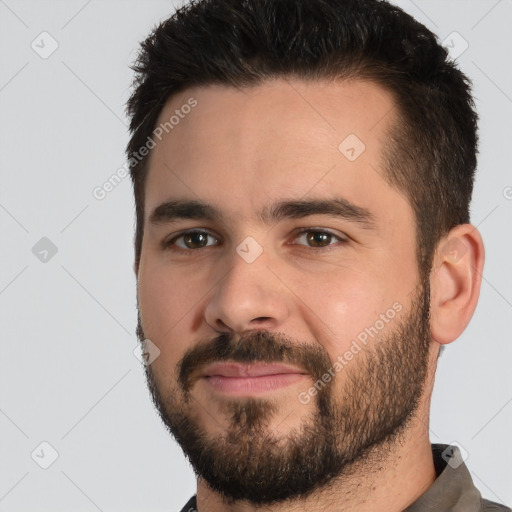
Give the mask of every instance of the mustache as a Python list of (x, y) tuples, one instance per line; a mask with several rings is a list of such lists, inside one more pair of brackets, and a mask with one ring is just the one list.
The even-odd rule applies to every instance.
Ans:
[(266, 331), (252, 331), (237, 340), (234, 335), (223, 333), (207, 344), (200, 344), (189, 349), (178, 363), (178, 380), (183, 390), (187, 393), (199, 377), (200, 371), (212, 363), (230, 361), (247, 364), (258, 362), (275, 363), (286, 363), (296, 366), (310, 375), (315, 381), (319, 379), (331, 368), (333, 364), (326, 350), (320, 345), (315, 346), (298, 343), (283, 335)]

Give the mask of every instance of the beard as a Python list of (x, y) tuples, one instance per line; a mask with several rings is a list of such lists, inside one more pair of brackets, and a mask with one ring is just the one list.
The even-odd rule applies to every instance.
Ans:
[[(189, 460), (196, 475), (229, 502), (244, 501), (257, 505), (307, 498), (312, 492), (327, 488), (337, 480), (364, 471), (378, 470), (380, 465), (402, 440), (419, 406), (428, 372), (430, 337), (430, 289), (428, 279), (422, 279), (419, 284), (406, 318), (400, 322), (392, 320), (386, 328), (397, 325), (385, 336), (380, 335), (329, 381), (323, 384), (307, 408), (297, 399), (297, 408), (304, 408), (299, 426), (278, 437), (273, 432), (269, 422), (279, 413), (279, 400), (267, 397), (222, 399), (215, 412), (221, 411), (228, 422), (219, 435), (209, 435), (197, 419), (194, 409), (205, 409), (192, 394), (200, 369), (217, 361), (290, 363), (305, 370), (315, 383), (335, 365), (322, 345), (301, 344), (278, 333), (266, 331), (252, 331), (239, 338), (224, 333), (207, 343), (199, 344), (189, 349), (177, 365), (177, 382), (163, 384), (149, 364), (145, 366), (146, 377), (153, 401), (165, 426), (174, 437)], [(137, 335), (141, 342), (145, 338), (139, 314)], [(216, 424), (214, 414), (205, 414), (207, 421)]]

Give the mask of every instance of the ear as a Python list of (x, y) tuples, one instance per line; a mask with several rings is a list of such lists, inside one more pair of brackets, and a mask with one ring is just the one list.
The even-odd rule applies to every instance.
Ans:
[(430, 276), (431, 294), (431, 333), (434, 340), (442, 344), (450, 343), (459, 337), (468, 325), (478, 302), (485, 256), (482, 238), (476, 227), (470, 224), (463, 224), (454, 227), (438, 244), (434, 257), (432, 271)]

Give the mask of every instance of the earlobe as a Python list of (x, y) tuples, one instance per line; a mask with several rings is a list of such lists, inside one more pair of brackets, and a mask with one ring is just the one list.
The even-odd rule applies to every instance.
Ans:
[(431, 282), (431, 333), (434, 340), (442, 344), (450, 343), (459, 337), (467, 326), (476, 308), (479, 296), (485, 255), (482, 237), (476, 227), (470, 224), (463, 224), (455, 227), (439, 242), (434, 257), (433, 267), (430, 278)]

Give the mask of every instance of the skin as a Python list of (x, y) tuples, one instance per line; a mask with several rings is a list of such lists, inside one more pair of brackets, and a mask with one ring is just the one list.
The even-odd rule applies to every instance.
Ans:
[[(162, 351), (150, 367), (161, 389), (177, 388), (178, 376), (176, 366), (188, 348), (212, 339), (220, 333), (242, 333), (253, 330), (279, 332), (307, 344), (324, 348), (333, 360), (348, 351), (351, 341), (398, 301), (406, 314), (419, 279), (416, 257), (414, 214), (407, 198), (383, 179), (384, 171), (380, 156), (387, 129), (394, 122), (395, 106), (391, 95), (379, 85), (361, 81), (315, 82), (279, 79), (241, 90), (221, 86), (191, 87), (169, 100), (159, 118), (163, 123), (192, 96), (199, 104), (152, 149), (145, 194), (145, 229), (139, 268), (135, 267), (138, 285), (138, 304), (145, 335)], [(454, 341), (466, 328), (477, 304), (485, 253), (479, 231), (469, 223), (453, 228), (438, 245), (430, 278), (431, 295), (430, 344), (428, 373), (421, 401), (402, 442), (387, 455), (381, 454), (379, 472), (366, 471), (363, 466), (353, 475), (304, 499), (257, 507), (247, 502), (228, 502), (199, 478), (197, 491), (198, 511), (337, 511), (404, 510), (431, 486), (435, 478), (428, 428), (431, 393), (440, 345)], [(262, 224), (256, 216), (264, 206), (286, 199), (332, 198), (341, 197), (374, 213), (376, 228), (371, 231), (349, 221), (316, 214), (302, 219), (286, 219), (271, 225)], [(312, 412), (315, 403), (299, 404), (296, 396), (313, 384), (307, 376), (292, 384), (269, 393), (279, 406), (267, 427), (280, 439)], [(200, 381), (192, 389), (194, 418), (209, 436), (221, 435), (230, 426), (221, 395)], [(198, 199), (217, 207), (224, 216), (222, 221), (181, 220), (154, 225), (148, 217), (159, 204), (172, 199)], [(209, 246), (191, 255), (162, 249), (161, 243), (183, 230), (192, 228), (210, 231)], [(321, 228), (349, 241), (342, 245), (334, 236), (328, 252), (309, 246), (305, 236), (293, 234), (299, 228)], [(337, 147), (350, 134), (356, 134), (366, 147), (357, 159), (349, 161)], [(237, 246), (250, 235), (264, 250), (250, 265), (236, 251)], [(460, 249), (456, 258), (446, 250), (448, 243)], [(349, 364), (358, 365), (357, 355)], [(335, 385), (343, 386), (343, 377)]]

